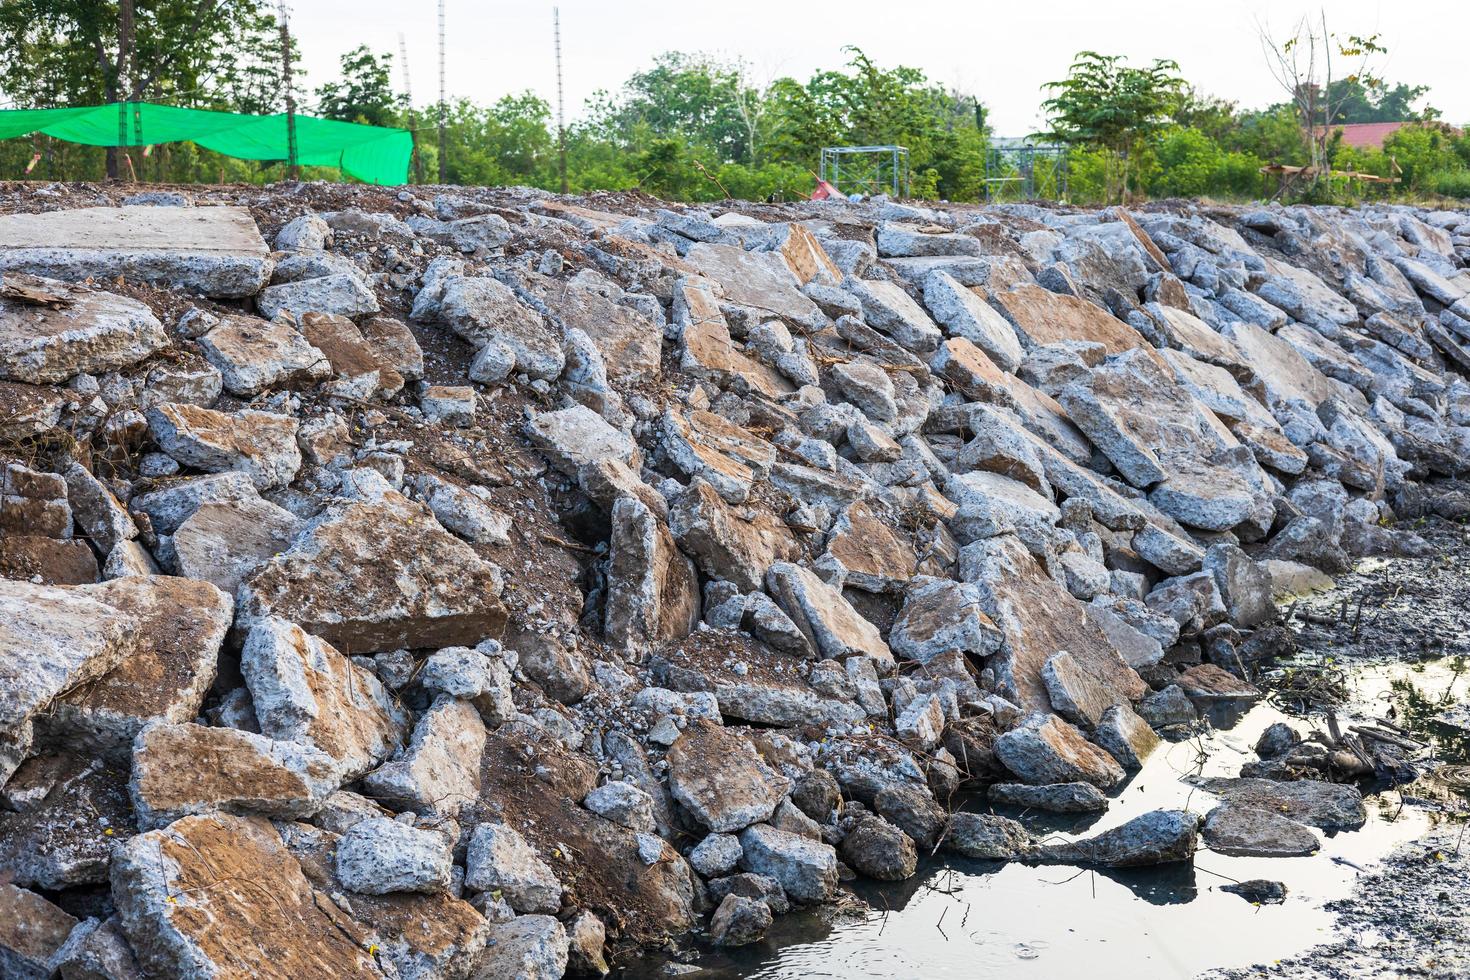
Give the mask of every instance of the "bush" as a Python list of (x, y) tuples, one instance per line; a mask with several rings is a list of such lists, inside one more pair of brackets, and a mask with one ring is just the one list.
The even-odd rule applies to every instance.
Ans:
[(1470, 170), (1459, 170), (1445, 171), (1431, 175), (1426, 182), (1428, 189), (1432, 192), (1443, 196), (1470, 200)]
[(1199, 197), (1210, 191), (1222, 161), (1222, 154), (1217, 144), (1197, 129), (1177, 127), (1165, 133), (1159, 144), (1157, 154), (1160, 169), (1157, 178), (1150, 189), (1157, 195), (1175, 197)]

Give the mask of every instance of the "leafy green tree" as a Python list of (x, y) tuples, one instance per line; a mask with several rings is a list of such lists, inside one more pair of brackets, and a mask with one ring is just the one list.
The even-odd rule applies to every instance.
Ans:
[[(278, 23), (264, 0), (133, 0), (134, 42), (130, 57), (124, 57), (119, 38), (119, 9), (116, 0), (5, 0), (0, 3), (0, 92), (21, 108), (92, 105), (126, 99), (145, 99), (179, 106), (257, 112), (274, 110), (280, 104)], [(113, 147), (100, 151), (54, 145), (45, 137), (36, 138), (47, 157), (47, 170), (57, 176), (91, 172), (91, 160), (105, 155), (107, 175), (118, 177), (118, 153)], [(163, 152), (152, 158), (160, 179), (172, 153)], [(190, 162), (222, 159), (199, 150)]]
[(316, 89), (317, 113), (326, 118), (382, 126), (395, 126), (405, 105), (405, 99), (394, 92), (391, 80), (391, 53), (373, 53), (366, 45), (360, 45), (341, 56), (341, 80), (328, 82)]
[(1129, 179), (1138, 168), (1132, 162), (1138, 151), (1169, 123), (1184, 94), (1184, 81), (1178, 74), (1177, 62), (1160, 59), (1143, 68), (1127, 65), (1121, 56), (1108, 56), (1090, 51), (1079, 52), (1066, 78), (1043, 87), (1056, 93), (1042, 105), (1050, 114), (1051, 138), (1065, 142), (1097, 147), (1104, 151), (1104, 161), (1108, 166), (1105, 182), (1107, 200), (1124, 200), (1130, 189)]
[(1329, 87), (1326, 101), (1336, 104), (1335, 119), (1337, 124), (1413, 121), (1430, 121), (1440, 118), (1441, 112), (1429, 104), (1416, 110), (1415, 105), (1425, 97), (1429, 90), (1427, 86), (1411, 86), (1401, 83), (1390, 86), (1383, 81), (1370, 85), (1355, 76), (1334, 81)]
[[(633, 74), (617, 99), (600, 92), (592, 114), (591, 128), (609, 139), (632, 143), (641, 135), (657, 142), (680, 136), (708, 146), (723, 160), (750, 163), (758, 156), (761, 139), (758, 113), (751, 110), (761, 98), (745, 80), (743, 66), (718, 62), (705, 56), (671, 52), (660, 55), (651, 69)], [(650, 144), (638, 148), (652, 149)]]

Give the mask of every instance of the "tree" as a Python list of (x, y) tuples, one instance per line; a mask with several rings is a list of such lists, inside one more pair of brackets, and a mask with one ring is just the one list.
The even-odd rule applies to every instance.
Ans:
[(391, 80), (391, 53), (376, 54), (365, 45), (360, 45), (340, 57), (341, 80), (326, 83), (316, 89), (317, 113), (325, 118), (383, 126), (397, 125), (399, 112), (406, 106), (403, 97), (394, 92)]
[(1333, 82), (1329, 88), (1328, 101), (1338, 106), (1336, 120), (1340, 124), (1387, 122), (1411, 122), (1430, 121), (1440, 118), (1441, 112), (1429, 104), (1420, 109), (1413, 108), (1429, 91), (1427, 86), (1411, 86), (1401, 83), (1391, 86), (1386, 83), (1370, 87), (1357, 78), (1346, 78)]
[(1108, 56), (1086, 50), (1077, 55), (1066, 79), (1046, 84), (1043, 88), (1057, 93), (1042, 104), (1050, 114), (1050, 138), (1068, 143), (1100, 147), (1107, 165), (1106, 188), (1108, 199), (1126, 199), (1136, 151), (1168, 124), (1184, 95), (1185, 83), (1177, 73), (1180, 66), (1171, 60), (1157, 59), (1146, 68), (1128, 66), (1121, 56)]
[(1384, 87), (1383, 79), (1370, 68), (1388, 50), (1379, 43), (1380, 36), (1338, 35), (1329, 30), (1323, 10), (1315, 22), (1308, 16), (1299, 20), (1290, 36), (1277, 40), (1264, 23), (1258, 24), (1258, 34), (1271, 74), (1289, 97), (1308, 148), (1314, 184), (1325, 177), (1330, 157), (1328, 150), (1334, 126), (1341, 123), (1344, 110), (1359, 92), (1378, 92)]
[[(757, 134), (753, 128), (761, 112), (755, 105), (760, 93), (751, 91), (740, 66), (727, 65), (702, 55), (668, 52), (659, 56), (651, 69), (633, 74), (616, 100), (601, 92), (593, 106), (592, 126), (602, 137), (627, 143), (644, 133), (645, 138), (661, 142), (678, 136), (710, 147), (723, 160), (751, 163), (756, 154)], [(650, 148), (646, 142), (639, 149)]]
[[(5, 0), (0, 5), (0, 90), (17, 104), (29, 107), (88, 105), (132, 99), (155, 99), (185, 106), (209, 105), (223, 89), (243, 78), (236, 66), (236, 55), (258, 41), (268, 45), (277, 25), (261, 0), (124, 0), (132, 11), (133, 41), (130, 52), (123, 50), (119, 28), (119, 3), (102, 0)], [(108, 150), (108, 175), (117, 176), (115, 151)]]

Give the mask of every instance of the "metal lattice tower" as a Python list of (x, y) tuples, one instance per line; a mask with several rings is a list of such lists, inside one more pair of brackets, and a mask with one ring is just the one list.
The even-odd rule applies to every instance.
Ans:
[(415, 178), (420, 184), (423, 180), (423, 164), (422, 157), (418, 150), (417, 141), (416, 116), (413, 104), (409, 66), (405, 35), (400, 32), (398, 36), (402, 74), (409, 128), (415, 139), (414, 154), (413, 152)]
[(292, 88), (291, 55), (291, 44), (289, 30), (289, 11), (286, 0), (280, 0), (278, 7), (282, 50), (282, 76), (285, 99), (288, 153), (288, 175), (293, 181), (299, 178), (298, 155), (295, 119), (295, 102)]
[(564, 111), (564, 99), (561, 46), (559, 19), (559, 8), (554, 6), (553, 12), (555, 59), (557, 90), (557, 111), (560, 189), (563, 196), (569, 192), (567, 169)]
[(443, 184), (446, 180), (446, 140), (447, 106), (445, 66), (445, 0), (439, 0), (438, 7), (439, 102), (438, 109), (438, 183)]

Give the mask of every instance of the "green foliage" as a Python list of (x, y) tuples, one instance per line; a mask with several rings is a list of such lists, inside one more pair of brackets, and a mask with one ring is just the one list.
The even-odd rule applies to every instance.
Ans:
[[(974, 95), (937, 85), (916, 67), (880, 65), (859, 48), (846, 48), (847, 63), (837, 69), (758, 82), (744, 63), (697, 54), (666, 52), (611, 92), (599, 92), (565, 134), (569, 190), (637, 190), (677, 200), (792, 199), (809, 194), (822, 147), (895, 143), (907, 148), (912, 196), (974, 202), (986, 196), (986, 166), (1007, 167), (992, 151), (982, 103)], [(1319, 150), (1338, 168), (1387, 174), (1396, 163), (1405, 181), (1392, 194), (1466, 196), (1470, 142), (1438, 124), (1424, 87), (1387, 83), (1364, 69), (1348, 72), (1312, 103), (1331, 106), (1338, 123), (1409, 118), (1423, 123), (1398, 131), (1381, 150), (1360, 151), (1328, 136), (1321, 145), (1307, 138), (1297, 101), (1251, 111), (1188, 87), (1172, 60), (1134, 67), (1117, 56), (1082, 51), (1064, 79), (1045, 87), (1050, 136), (1070, 144), (1069, 162), (1061, 172), (1040, 164), (1032, 176), (1037, 196), (1089, 203), (1111, 202), (1140, 194), (1244, 199), (1260, 194), (1262, 163), (1307, 164)], [(268, 0), (135, 0), (137, 70), (129, 74), (118, 50), (117, 0), (0, 0), (0, 96), (21, 107), (98, 104), (137, 90), (155, 102), (252, 113), (279, 112), (283, 108), (278, 27)], [(547, 101), (528, 91), (487, 101), (458, 100), (446, 107), (446, 179), (461, 184), (560, 186), (556, 128)], [(392, 83), (392, 57), (359, 45), (341, 56), (340, 71), (314, 88), (311, 112), (348, 121), (415, 127), (421, 173), (436, 180), (438, 107), (411, 111)], [(269, 181), (283, 177), (283, 164), (232, 159), (189, 144), (113, 152), (120, 176), (159, 181)], [(107, 150), (37, 137), (0, 142), (0, 175), (21, 177), (35, 154), (34, 179), (95, 179), (103, 175)], [(1376, 39), (1328, 35), (1339, 57), (1364, 60), (1382, 50)], [(1338, 180), (1312, 189), (1313, 199), (1344, 200), (1363, 189)], [(1297, 38), (1276, 49), (1289, 58), (1300, 45), (1329, 43), (1319, 32), (1299, 26)], [(309, 179), (341, 179), (334, 169), (307, 170)], [(873, 173), (872, 190), (886, 190), (888, 173)]]
[(379, 126), (395, 126), (400, 124), (400, 113), (404, 106), (404, 99), (393, 91), (391, 79), (391, 53), (374, 54), (366, 45), (361, 45), (341, 56), (341, 80), (325, 83), (316, 89), (316, 114), (325, 118)]
[(1158, 171), (1148, 187), (1153, 195), (1169, 197), (1247, 197), (1257, 192), (1260, 186), (1261, 159), (1248, 151), (1226, 150), (1199, 129), (1176, 127), (1164, 133), (1157, 147)]
[(134, 0), (136, 72), (126, 73), (120, 60), (117, 3), (100, 0), (5, 0), (0, 5), (0, 89), (20, 106), (35, 107), (99, 104), (137, 93), (146, 99), (199, 108), (221, 108), (220, 99), (232, 100), (230, 107), (249, 112), (237, 100), (261, 100), (261, 69), (266, 52), (278, 63), (275, 20), (263, 0), (215, 0), (209, 4), (191, 0)]
[(1142, 175), (1134, 159), (1168, 123), (1186, 97), (1186, 86), (1174, 61), (1158, 59), (1144, 69), (1125, 64), (1122, 57), (1083, 51), (1078, 54), (1065, 79), (1043, 86), (1057, 93), (1042, 104), (1050, 114), (1050, 137), (1063, 142), (1101, 148), (1110, 166), (1104, 176), (1108, 197), (1127, 197), (1130, 176), (1138, 183)]
[(1470, 170), (1460, 169), (1461, 170), (1446, 171), (1430, 175), (1426, 182), (1428, 190), (1432, 193), (1448, 197), (1470, 200)]
[(1412, 121), (1430, 121), (1440, 118), (1441, 112), (1430, 105), (1416, 110), (1413, 106), (1426, 96), (1429, 90), (1427, 86), (1411, 86), (1401, 83), (1391, 86), (1381, 80), (1369, 84), (1357, 76), (1333, 81), (1328, 88), (1327, 102), (1335, 106), (1334, 124)]

